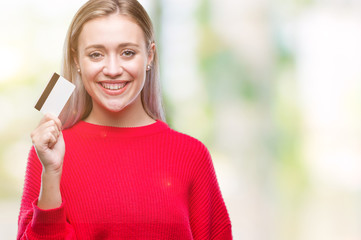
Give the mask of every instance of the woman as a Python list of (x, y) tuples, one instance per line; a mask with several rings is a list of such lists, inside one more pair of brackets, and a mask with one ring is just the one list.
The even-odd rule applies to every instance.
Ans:
[(18, 239), (232, 239), (230, 220), (220, 192), (209, 152), (198, 140), (170, 129), (165, 122), (161, 102), (157, 72), (158, 66), (156, 49), (152, 24), (143, 7), (135, 0), (89, 0), (76, 14), (70, 26), (66, 39), (62, 75), (76, 85), (76, 90), (60, 118), (50, 115), (45, 115), (31, 135), (34, 147), (30, 150), (19, 218)]

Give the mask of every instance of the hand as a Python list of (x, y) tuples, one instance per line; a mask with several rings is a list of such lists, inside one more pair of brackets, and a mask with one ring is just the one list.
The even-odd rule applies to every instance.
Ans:
[(49, 174), (60, 174), (62, 170), (63, 160), (65, 153), (65, 145), (61, 130), (62, 130), (62, 125), (60, 120), (56, 117), (50, 114), (46, 114), (41, 120), (38, 126), (31, 134), (32, 141), (38, 156), (43, 166), (43, 171)]

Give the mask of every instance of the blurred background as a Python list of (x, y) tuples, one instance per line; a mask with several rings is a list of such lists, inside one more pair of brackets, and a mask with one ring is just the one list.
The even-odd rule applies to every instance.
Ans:
[[(232, 222), (234, 239), (267, 240), (361, 240), (361, 17), (361, 0), (141, 0), (155, 24), (161, 63), (161, 78), (168, 124), (175, 129), (191, 135), (203, 141), (211, 152), (219, 182)], [(64, 38), (72, 17), (85, 0), (0, 1), (0, 113), (0, 239), (16, 239), (17, 223), (28, 152), (31, 146), (30, 134), (42, 116), (33, 107), (53, 72), (59, 72)]]

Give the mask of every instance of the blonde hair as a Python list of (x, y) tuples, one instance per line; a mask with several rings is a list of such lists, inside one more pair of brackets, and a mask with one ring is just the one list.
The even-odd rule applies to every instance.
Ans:
[[(67, 79), (77, 86), (69, 101), (60, 116), (64, 129), (72, 126), (89, 115), (92, 109), (92, 103), (91, 98), (84, 87), (80, 75), (77, 71), (77, 67), (74, 58), (77, 53), (78, 41), (79, 36), (85, 23), (96, 18), (113, 14), (119, 14), (127, 16), (131, 18), (139, 25), (143, 32), (145, 37), (147, 48), (149, 49), (152, 43), (155, 43), (153, 26), (149, 16), (140, 3), (136, 0), (90, 0), (80, 8), (74, 17), (69, 27), (64, 45), (63, 61), (61, 69), (61, 74)], [(165, 121), (164, 111), (162, 105), (159, 77), (159, 65), (156, 47), (154, 53), (154, 57), (152, 63), (152, 68), (146, 72), (146, 78), (144, 86), (141, 92), (141, 98), (143, 106), (147, 114), (154, 119)]]

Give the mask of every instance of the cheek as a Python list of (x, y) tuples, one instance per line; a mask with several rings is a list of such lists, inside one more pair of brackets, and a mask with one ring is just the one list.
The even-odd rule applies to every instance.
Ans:
[(80, 64), (81, 70), (82, 78), (87, 81), (90, 81), (94, 79), (98, 73), (102, 71), (102, 66), (101, 64), (87, 61), (83, 61), (81, 65)]
[(131, 61), (125, 64), (124, 65), (124, 69), (134, 78), (143, 78), (145, 75), (146, 66), (143, 60), (141, 59), (140, 59), (136, 61)]

